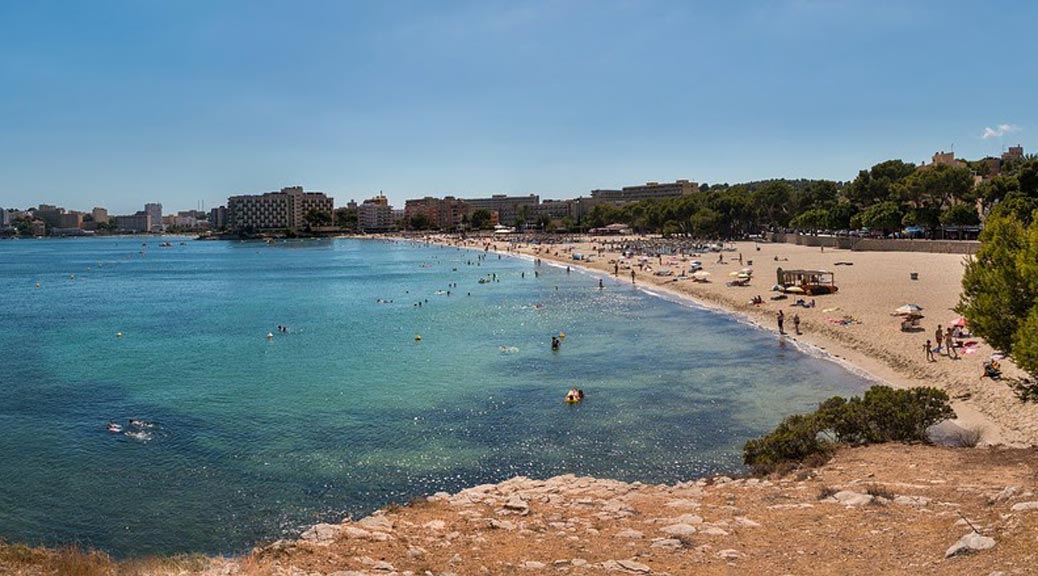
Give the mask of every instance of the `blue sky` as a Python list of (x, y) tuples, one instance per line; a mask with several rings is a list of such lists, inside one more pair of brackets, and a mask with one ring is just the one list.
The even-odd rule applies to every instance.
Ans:
[[(221, 204), (231, 194), (258, 193), (296, 184), (334, 195), (337, 206), (384, 191), (394, 204), (425, 195), (541, 194), (542, 198), (569, 198), (600, 188), (685, 178), (701, 182), (734, 182), (773, 177), (853, 178), (859, 169), (892, 157), (918, 162), (943, 149), (971, 159), (998, 153), (1003, 145), (1023, 144), (1028, 152), (1038, 151), (1038, 72), (1036, 64), (1038, 5), (1026, 2), (818, 1), (760, 2), (539, 1), (535, 2), (321, 1), (0, 1), (0, 206), (24, 208), (44, 201), (82, 210), (99, 204), (119, 213), (137, 210), (147, 201), (162, 201), (168, 211)], [(982, 139), (986, 127), (1005, 134)]]

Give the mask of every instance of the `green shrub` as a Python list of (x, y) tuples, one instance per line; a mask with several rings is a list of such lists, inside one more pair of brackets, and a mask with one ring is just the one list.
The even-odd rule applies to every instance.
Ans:
[(796, 415), (785, 418), (773, 432), (747, 442), (744, 447), (744, 463), (756, 474), (769, 474), (789, 463), (823, 462), (829, 459), (837, 444), (863, 445), (896, 441), (903, 442), (927, 442), (926, 430), (933, 425), (955, 416), (946, 393), (934, 388), (895, 389), (885, 386), (872, 386), (861, 398), (855, 397), (848, 400), (837, 396), (824, 401), (815, 412), (805, 415)]
[(812, 415), (794, 415), (786, 417), (774, 431), (758, 439), (748, 441), (744, 448), (744, 461), (756, 475), (769, 473), (784, 462), (800, 462), (815, 454), (830, 454), (833, 449), (833, 443), (819, 437), (819, 420)]

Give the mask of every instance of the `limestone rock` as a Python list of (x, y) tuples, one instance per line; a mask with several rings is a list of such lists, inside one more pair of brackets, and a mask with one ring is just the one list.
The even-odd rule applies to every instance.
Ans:
[(506, 510), (523, 514), (529, 513), (529, 505), (518, 495), (512, 495), (505, 503), (502, 507)]
[(383, 515), (377, 514), (375, 515), (369, 516), (357, 522), (356, 524), (368, 530), (384, 532), (393, 532), (393, 522)]
[(313, 542), (319, 544), (328, 544), (336, 539), (342, 530), (342, 526), (323, 523), (313, 526), (301, 534), (301, 539), (309, 542)]
[(951, 557), (962, 554), (967, 554), (978, 551), (993, 548), (995, 545), (995, 540), (989, 537), (983, 536), (976, 532), (972, 531), (963, 537), (946, 551), (945, 557)]
[(718, 552), (716, 557), (727, 560), (736, 559), (742, 557), (742, 555), (739, 551), (732, 549), (726, 549)]
[(632, 539), (640, 539), (644, 537), (644, 535), (642, 532), (632, 529), (628, 528), (620, 531), (616, 533), (615, 537), (619, 538)]
[(727, 536), (730, 534), (728, 532), (720, 528), (714, 526), (710, 526), (699, 531), (700, 534), (710, 536)]
[(755, 521), (745, 517), (741, 516), (735, 518), (735, 524), (740, 527), (754, 528), (761, 527), (761, 524)]
[(617, 563), (621, 568), (630, 572), (640, 574), (648, 574), (652, 572), (651, 568), (644, 564), (631, 560), (618, 560)]
[(445, 521), (436, 519), (438, 520), (432, 520), (424, 524), (423, 527), (429, 530), (436, 531), (441, 531), (445, 529), (446, 525)]
[(677, 549), (682, 548), (683, 544), (680, 540), (673, 538), (657, 538), (652, 541), (650, 548)]
[(532, 570), (542, 570), (546, 568), (546, 564), (541, 562), (535, 561), (527, 561), (522, 563), (521, 567), (525, 569)]
[(660, 531), (671, 536), (682, 537), (687, 537), (696, 533), (696, 528), (688, 524), (683, 523), (679, 523), (663, 527)]
[(1011, 508), (1012, 511), (1017, 511), (1038, 510), (1038, 501), (1031, 501), (1027, 502), (1021, 502), (1013, 505)]
[(835, 493), (832, 498), (839, 503), (845, 506), (860, 506), (870, 504), (874, 499), (873, 495), (859, 493), (847, 490), (846, 490)]

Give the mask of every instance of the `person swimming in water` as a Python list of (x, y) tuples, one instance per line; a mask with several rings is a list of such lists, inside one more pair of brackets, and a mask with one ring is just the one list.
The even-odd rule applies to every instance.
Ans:
[(551, 343), (551, 348), (554, 352), (555, 351), (559, 350), (561, 342), (560, 341), (558, 337), (554, 336), (552, 336)]
[(109, 422), (107, 426), (107, 430), (110, 432), (117, 433), (122, 432), (122, 427), (118, 424), (114, 422)]

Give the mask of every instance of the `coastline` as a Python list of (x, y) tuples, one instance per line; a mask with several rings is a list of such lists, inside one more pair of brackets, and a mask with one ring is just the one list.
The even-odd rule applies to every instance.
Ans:
[[(783, 338), (804, 352), (827, 359), (864, 378), (898, 388), (935, 386), (948, 392), (958, 417), (950, 422), (958, 428), (981, 431), (981, 444), (1020, 447), (1038, 445), (1038, 406), (1020, 403), (1005, 384), (978, 380), (974, 375), (981, 372), (980, 362), (994, 351), (981, 342), (975, 355), (960, 357), (960, 362), (941, 362), (937, 367), (943, 374), (928, 374), (929, 368), (905, 353), (916, 348), (894, 342), (885, 345), (887, 333), (882, 342), (868, 341), (810, 317), (804, 309), (770, 305), (756, 307), (747, 303), (750, 295), (771, 294), (763, 288), (742, 289), (726, 294), (721, 279), (709, 284), (676, 281), (674, 277), (637, 273), (636, 287), (651, 295), (668, 298), (726, 316)], [(645, 238), (580, 238), (579, 242), (536, 244), (491, 238), (468, 238), (464, 240), (452, 235), (427, 235), (418, 237), (388, 236), (402, 242), (419, 242), (483, 251), (485, 246), (491, 252), (531, 260), (540, 258), (547, 264), (578, 269), (592, 277), (627, 283), (625, 276), (613, 277), (610, 262), (619, 255), (609, 250), (587, 262), (572, 260), (572, 252), (594, 253), (592, 247), (605, 241), (638, 242)], [(961, 286), (961, 273), (950, 279), (954, 269), (947, 262), (959, 262), (962, 256), (915, 253), (868, 253), (834, 249), (818, 252), (812, 248), (793, 245), (738, 242), (735, 252), (725, 252), (733, 257), (738, 252), (758, 256), (757, 246), (764, 247), (764, 256), (780, 251), (791, 265), (808, 253), (860, 259), (864, 253), (882, 259), (922, 260), (924, 267), (928, 258), (943, 258), (946, 270), (929, 281)], [(804, 316), (802, 334), (778, 334), (772, 315), (782, 307), (791, 317), (794, 310)], [(875, 292), (885, 287), (856, 283), (847, 290)], [(708, 253), (699, 257), (707, 271), (714, 267), (708, 260), (717, 254)], [(871, 320), (889, 314), (884, 307), (882, 312), (873, 311)], [(831, 296), (821, 296), (822, 303)]]

